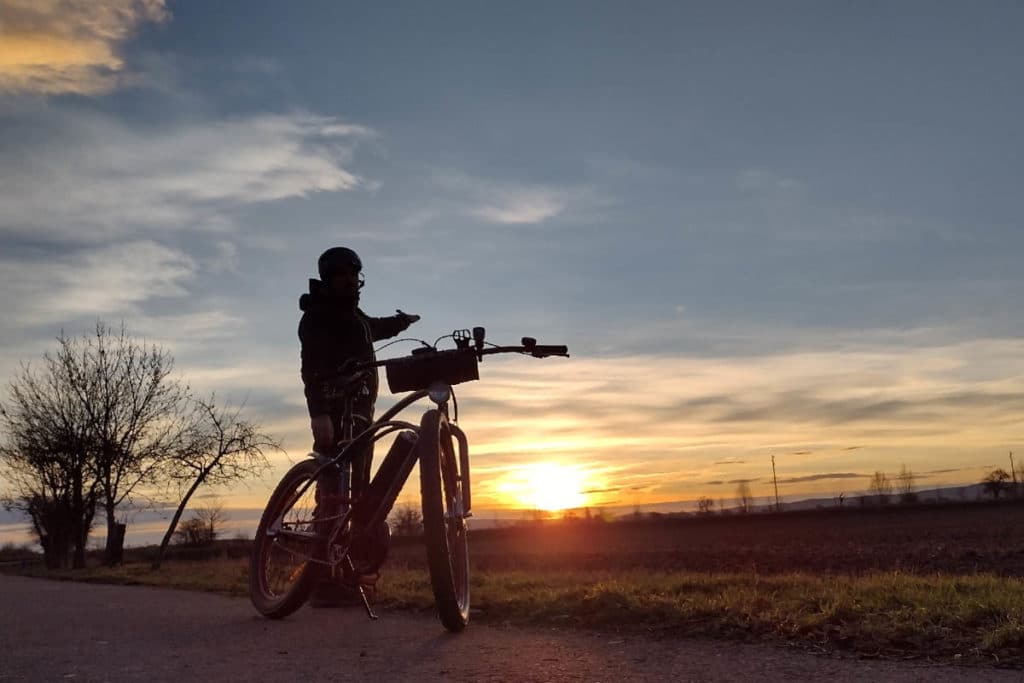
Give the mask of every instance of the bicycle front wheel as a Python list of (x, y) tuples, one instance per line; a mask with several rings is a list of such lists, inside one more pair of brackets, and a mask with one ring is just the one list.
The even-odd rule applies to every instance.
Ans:
[(324, 540), (315, 521), (317, 510), (315, 496), (316, 489), (315, 474), (319, 467), (315, 460), (305, 460), (291, 468), (273, 492), (261, 518), (255, 537), (250, 561), (249, 584), (251, 601), (258, 611), (266, 617), (277, 619), (286, 617), (305, 603), (319, 574), (320, 565), (313, 561), (322, 552)]
[(418, 444), (424, 531), (431, 582), (441, 622), (451, 632), (461, 631), (468, 624), (470, 597), (467, 528), (458, 458), (445, 416), (439, 410), (429, 410), (422, 417)]

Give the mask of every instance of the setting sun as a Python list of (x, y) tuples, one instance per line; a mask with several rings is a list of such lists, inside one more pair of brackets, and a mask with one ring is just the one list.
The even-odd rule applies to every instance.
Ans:
[(589, 502), (587, 492), (587, 473), (576, 467), (548, 462), (528, 465), (508, 473), (503, 481), (496, 487), (499, 494), (510, 504), (529, 508), (554, 512), (586, 506)]

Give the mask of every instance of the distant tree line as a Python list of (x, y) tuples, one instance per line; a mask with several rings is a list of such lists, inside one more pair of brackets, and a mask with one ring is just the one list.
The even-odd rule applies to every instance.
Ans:
[(199, 399), (182, 380), (173, 376), (174, 362), (168, 351), (98, 323), (94, 332), (80, 337), (59, 336), (56, 351), (45, 353), (36, 365), (24, 363), (10, 382), (8, 396), (0, 404), (0, 476), (6, 485), (0, 493), (3, 507), (25, 513), (43, 549), (47, 567), (84, 567), (87, 543), (98, 511), (103, 513), (107, 530), (103, 562), (113, 565), (121, 561), (127, 517), (124, 511), (157, 492), (177, 494), (178, 506), (161, 548), (166, 547), (191, 496), (202, 484), (223, 485), (262, 473), (268, 466), (266, 453), (281, 446), (255, 423), (242, 419), (240, 411), (218, 405), (214, 396)]
[[(918, 476), (903, 463), (899, 471), (892, 476), (880, 470), (876, 471), (869, 477), (865, 494), (855, 498), (862, 505), (885, 505), (895, 501), (906, 504), (919, 503)], [(1014, 463), (1011, 452), (1011, 469), (995, 468), (988, 472), (981, 481), (983, 492), (994, 500), (1009, 496), (1024, 496), (1024, 462)], [(738, 480), (733, 507), (726, 508), (723, 500), (718, 501), (718, 514), (745, 514), (755, 511), (754, 499), (748, 480)], [(715, 514), (715, 501), (707, 496), (700, 496), (696, 502), (696, 514), (703, 516)], [(840, 493), (833, 498), (837, 507), (842, 507), (851, 498), (845, 493)], [(777, 503), (769, 497), (760, 509), (766, 511), (779, 509)]]

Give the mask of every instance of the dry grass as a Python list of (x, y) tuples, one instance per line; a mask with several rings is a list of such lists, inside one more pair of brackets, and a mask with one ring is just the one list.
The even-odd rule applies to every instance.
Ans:
[[(1007, 663), (1024, 663), (1024, 584), (1023, 580), (981, 575), (965, 577), (920, 576), (890, 573), (853, 577), (825, 577), (796, 574), (765, 576), (754, 574), (702, 574), (687, 572), (577, 572), (563, 573), (483, 572), (473, 577), (474, 618), (522, 624), (567, 625), (606, 630), (640, 631), (748, 639), (759, 638), (887, 656), (924, 656), (942, 659), (985, 659)], [(383, 596), (397, 606), (425, 609), (433, 603), (426, 578), (420, 572), (401, 572), (389, 576)]]

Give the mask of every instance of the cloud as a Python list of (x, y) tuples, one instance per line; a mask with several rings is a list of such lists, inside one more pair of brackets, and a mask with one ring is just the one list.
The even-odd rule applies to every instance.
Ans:
[(783, 479), (779, 479), (778, 483), (782, 484), (795, 483), (801, 483), (825, 480), (841, 479), (864, 478), (868, 477), (869, 475), (845, 472), (837, 473), (825, 473), (802, 476)]
[(590, 188), (554, 186), (476, 178), (460, 172), (444, 171), (435, 173), (434, 180), (439, 187), (454, 194), (456, 203), (460, 212), (488, 223), (512, 225), (523, 224), (540, 224), (561, 216), (570, 211), (587, 207), (595, 203)]
[(471, 210), (472, 214), (489, 222), (503, 224), (529, 224), (540, 223), (561, 213), (565, 207), (564, 201), (556, 195), (542, 191), (528, 190), (502, 196)]
[(240, 264), (239, 257), (239, 251), (237, 245), (229, 241), (221, 240), (216, 243), (213, 254), (206, 260), (205, 267), (210, 271), (214, 273), (237, 273)]
[[(460, 407), (474, 434), (474, 453), (490, 463), (527, 463), (540, 458), (604, 469), (594, 489), (638, 483), (636, 476), (656, 471), (659, 475), (638, 481), (686, 495), (699, 495), (702, 487), (723, 486), (742, 478), (766, 480), (772, 475), (767, 455), (802, 450), (811, 452), (798, 458), (812, 474), (796, 474), (783, 481), (811, 492), (863, 471), (884, 470), (901, 461), (916, 470), (948, 468), (990, 460), (991, 450), (1012, 442), (1024, 402), (1024, 342), (1012, 339), (993, 339), (931, 347), (879, 346), (850, 351), (840, 336), (832, 335), (830, 348), (755, 356), (666, 355), (602, 357), (577, 356), (566, 361), (530, 363), (517, 359), (490, 360), (481, 369), (481, 382), (459, 386)], [(622, 411), (623, 386), (642, 387), (629, 395), (630, 411)], [(522, 432), (522, 423), (532, 425), (528, 435)], [(721, 475), (727, 466), (730, 480)]]
[(125, 64), (117, 49), (142, 23), (166, 21), (170, 16), (163, 0), (0, 0), (0, 92), (9, 92), (51, 95), (67, 93), (90, 95), (107, 93), (125, 80)]
[(102, 315), (106, 316), (138, 311), (138, 304), (155, 297), (181, 297), (187, 294), (185, 285), (196, 273), (196, 263), (185, 253), (151, 241), (135, 241), (96, 248), (86, 248), (44, 263), (13, 259), (0, 260), (0, 279), (10, 296), (4, 312), (23, 324), (35, 324)]
[(802, 183), (796, 179), (785, 177), (771, 171), (763, 169), (747, 169), (737, 172), (735, 179), (735, 184), (738, 189), (746, 191), (759, 192), (788, 193), (800, 191), (803, 187)]
[[(10, 154), (20, 162), (0, 165), (0, 233), (55, 239), (96, 240), (116, 238), (146, 230), (194, 228), (224, 232), (233, 229), (232, 210), (245, 205), (309, 195), (313, 193), (346, 191), (369, 186), (362, 178), (347, 169), (357, 140), (373, 135), (369, 129), (328, 118), (300, 112), (277, 115), (260, 115), (215, 122), (188, 122), (160, 126), (136, 127), (106, 116), (78, 114), (74, 116), (48, 111), (38, 113), (43, 127), (54, 132), (47, 143), (35, 144), (6, 139)], [(230, 268), (231, 256), (229, 247), (220, 262)]]

